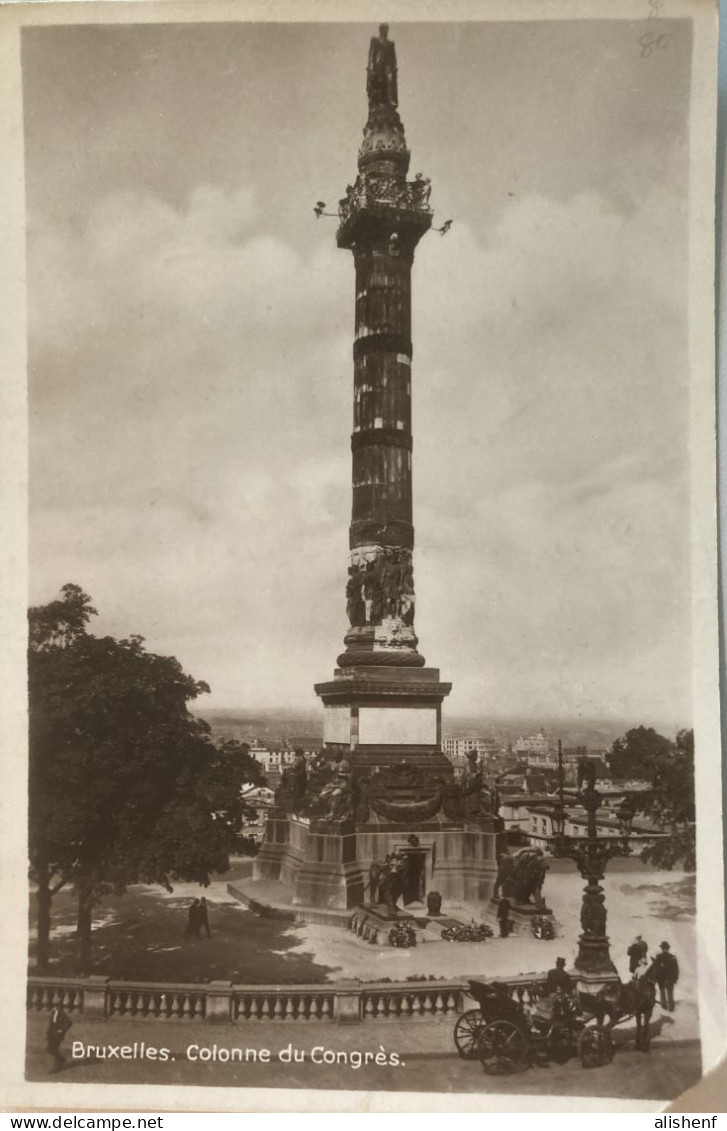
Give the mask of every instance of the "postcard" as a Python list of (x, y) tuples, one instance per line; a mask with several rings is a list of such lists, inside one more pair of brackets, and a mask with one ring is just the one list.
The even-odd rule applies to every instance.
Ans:
[(200, 3), (23, 3), (2, 9), (4, 183), (6, 523), (3, 673), (4, 735), (14, 771), (5, 795), (4, 899), (9, 941), (4, 990), (13, 1018), (1, 1036), (5, 1107), (223, 1111), (660, 1111), (718, 1065), (725, 1049), (725, 987), (717, 593), (714, 230), (717, 10), (702, 0), (586, 0), (374, 5)]

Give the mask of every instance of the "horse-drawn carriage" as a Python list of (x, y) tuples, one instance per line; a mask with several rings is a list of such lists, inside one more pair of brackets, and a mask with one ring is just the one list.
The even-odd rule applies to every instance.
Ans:
[(514, 999), (505, 983), (488, 983), (471, 980), (469, 994), (477, 1001), (479, 1009), (465, 1011), (455, 1024), (454, 1039), (459, 1055), (466, 1060), (479, 1060), (486, 1074), (501, 1075), (514, 1073), (534, 1064), (564, 1063), (576, 1054), (586, 1069), (609, 1063), (614, 1053), (611, 1032), (613, 1026), (635, 1017), (637, 1024), (637, 1047), (648, 1050), (648, 1023), (654, 1003), (654, 981), (642, 978), (625, 985), (618, 983), (611, 990), (589, 997), (578, 996), (561, 990), (549, 995), (531, 991), (531, 1003), (525, 1006), (522, 993)]

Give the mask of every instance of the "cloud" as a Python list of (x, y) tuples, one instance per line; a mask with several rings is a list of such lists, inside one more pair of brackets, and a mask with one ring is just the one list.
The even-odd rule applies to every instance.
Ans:
[[(342, 639), (349, 470), (353, 282), (351, 261), (327, 239), (307, 254), (267, 229), (254, 189), (202, 185), (177, 208), (147, 193), (112, 193), (70, 224), (36, 218), (30, 234), (34, 538), (34, 587), (39, 601), (68, 579), (80, 580), (119, 632), (141, 631), (212, 683), (221, 703), (312, 702), (311, 682), (328, 674)], [(514, 201), (484, 239), (457, 222), (445, 239), (429, 235), (418, 252), (414, 280), (414, 396), (417, 623), (424, 653), (455, 676), (459, 710), (657, 710), (669, 698), (677, 714), (688, 705), (685, 422), (684, 243), (674, 232), (680, 206), (664, 185), (626, 213), (594, 192), (560, 202), (535, 194)]]

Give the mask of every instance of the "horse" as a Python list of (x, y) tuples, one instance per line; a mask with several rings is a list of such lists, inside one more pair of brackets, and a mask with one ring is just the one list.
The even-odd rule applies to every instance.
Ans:
[(604, 1017), (608, 1017), (606, 1029), (611, 1030), (620, 1020), (632, 1015), (636, 1023), (636, 1031), (635, 1046), (638, 1051), (650, 1052), (650, 1040), (649, 1027), (656, 999), (656, 988), (652, 971), (650, 970), (639, 977), (634, 977), (630, 982), (604, 986), (593, 999), (596, 1022), (599, 1027), (603, 1027)]

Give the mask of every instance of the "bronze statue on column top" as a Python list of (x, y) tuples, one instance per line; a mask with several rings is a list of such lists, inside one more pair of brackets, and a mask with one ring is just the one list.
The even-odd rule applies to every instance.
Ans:
[(371, 37), (367, 69), (367, 92), (370, 109), (380, 106), (390, 106), (396, 108), (398, 104), (396, 54), (394, 42), (388, 39), (388, 24), (380, 24), (379, 29), (379, 37)]

